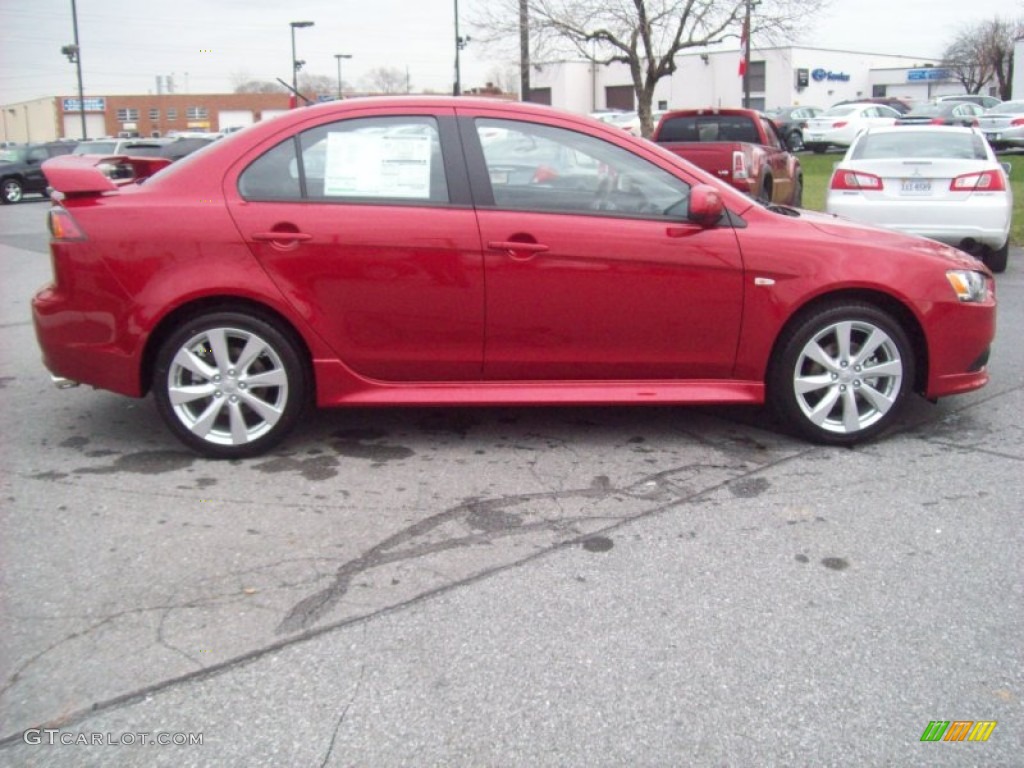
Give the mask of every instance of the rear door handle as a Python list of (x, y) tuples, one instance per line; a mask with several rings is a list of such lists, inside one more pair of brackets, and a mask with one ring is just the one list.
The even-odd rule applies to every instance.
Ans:
[(312, 240), (312, 235), (306, 233), (296, 232), (284, 232), (273, 231), (269, 232), (254, 233), (251, 238), (256, 241), (272, 242), (277, 243), (289, 243)]
[(543, 244), (531, 242), (505, 241), (488, 241), (487, 246), (490, 250), (506, 252), (512, 259), (528, 259), (539, 253), (545, 252), (549, 251), (549, 246)]

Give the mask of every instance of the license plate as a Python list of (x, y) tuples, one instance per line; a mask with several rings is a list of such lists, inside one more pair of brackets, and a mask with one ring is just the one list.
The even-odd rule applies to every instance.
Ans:
[(903, 179), (901, 186), (901, 194), (930, 194), (932, 187), (930, 180), (910, 179)]
[(821, 134), (815, 133), (807, 133), (804, 141), (817, 141), (822, 138)]
[(508, 184), (509, 178), (508, 172), (495, 171), (491, 171), (489, 175), (492, 184), (504, 185)]

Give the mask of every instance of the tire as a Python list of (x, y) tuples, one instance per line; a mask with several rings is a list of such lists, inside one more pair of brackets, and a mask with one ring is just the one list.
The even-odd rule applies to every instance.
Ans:
[[(890, 315), (872, 305), (852, 302), (837, 302), (814, 311), (792, 324), (779, 339), (768, 382), (770, 399), (777, 413), (801, 436), (813, 442), (834, 445), (849, 445), (872, 438), (889, 427), (895, 420), (912, 390), (915, 371), (914, 353), (906, 333)], [(844, 345), (849, 354), (839, 354)]]
[(5, 205), (20, 202), (23, 198), (24, 193), (23, 186), (19, 180), (14, 178), (5, 178), (0, 185), (0, 197)]
[(793, 130), (787, 137), (787, 145), (790, 151), (795, 153), (805, 149), (802, 133), (798, 130)]
[(766, 177), (759, 188), (759, 191), (756, 197), (758, 201), (766, 205), (770, 205), (773, 201), (773, 183), (771, 177)]
[(814, 154), (824, 154), (828, 148), (827, 144), (814, 143), (812, 144), (805, 144), (806, 148), (810, 149)]
[(803, 201), (803, 179), (802, 175), (798, 175), (794, 183), (791, 206), (797, 208), (801, 208)]
[[(168, 337), (157, 353), (153, 382), (154, 397), (161, 416), (174, 435), (191, 449), (209, 458), (238, 458), (259, 455), (283, 440), (297, 422), (310, 398), (306, 369), (295, 342), (277, 323), (242, 312), (219, 312), (193, 318)], [(257, 379), (262, 386), (253, 386)]]
[(988, 251), (983, 257), (982, 262), (994, 273), (1004, 273), (1007, 267), (1009, 246), (1009, 239), (1001, 248)]

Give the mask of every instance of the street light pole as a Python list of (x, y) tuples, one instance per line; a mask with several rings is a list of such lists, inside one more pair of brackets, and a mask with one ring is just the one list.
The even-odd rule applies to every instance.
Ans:
[(459, 33), (459, 21), (458, 0), (454, 0), (455, 32), (455, 78), (453, 91), (453, 95), (457, 96), (461, 95), (461, 79), (460, 52), (470, 41), (470, 36), (461, 37)]
[(81, 124), (82, 140), (88, 140), (86, 124), (82, 71), (77, 19), (76, 0), (71, 0), (73, 17), (75, 60), (77, 72), (77, 81)]
[(337, 95), (338, 101), (343, 99), (342, 68), (342, 64), (341, 63), (343, 59), (350, 59), (354, 56), (350, 54), (334, 54), (337, 61), (337, 78), (338, 84)]
[[(295, 28), (305, 28), (314, 26), (314, 22), (310, 21), (299, 21), (297, 22), (290, 22), (291, 34), (292, 58), (292, 68), (293, 78), (292, 85), (294, 93), (298, 94), (297, 77), (298, 71), (304, 62), (300, 62), (297, 58), (296, 52), (295, 33)], [(295, 104), (298, 105), (296, 96), (292, 97), (296, 99)]]

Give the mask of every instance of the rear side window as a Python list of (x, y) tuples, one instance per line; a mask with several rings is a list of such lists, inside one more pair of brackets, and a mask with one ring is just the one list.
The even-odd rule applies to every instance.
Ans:
[(252, 163), (239, 178), (239, 193), (248, 200), (304, 200), (326, 202), (371, 202), (441, 204), (450, 201), (436, 120), (431, 117), (358, 118), (331, 123), (307, 130), (277, 145)]

